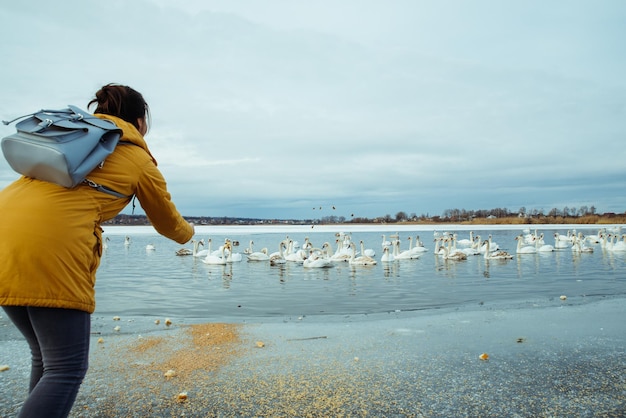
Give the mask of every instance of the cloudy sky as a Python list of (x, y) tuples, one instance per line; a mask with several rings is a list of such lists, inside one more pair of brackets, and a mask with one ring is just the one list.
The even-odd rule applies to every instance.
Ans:
[[(626, 2), (619, 0), (578, 1), (424, 0), (346, 0), (342, 1), (250, 0), (224, 1), (202, 0), (66, 0), (58, 2), (23, 0), (0, 5), (1, 62), (0, 71), (0, 115), (3, 120), (45, 107), (85, 106), (99, 87), (110, 82), (127, 84), (142, 92), (151, 107), (153, 126), (146, 138), (168, 182), (175, 203), (184, 215), (307, 219), (328, 216), (393, 216), (397, 213), (440, 215), (447, 209), (538, 209), (595, 207), (599, 213), (626, 211)], [(17, 178), (3, 159), (0, 163), (0, 188)], [(15, 128), (1, 126), (0, 136), (9, 135)]]

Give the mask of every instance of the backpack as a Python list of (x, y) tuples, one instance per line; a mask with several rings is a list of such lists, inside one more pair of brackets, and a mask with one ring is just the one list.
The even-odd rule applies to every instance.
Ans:
[(87, 175), (96, 167), (102, 167), (107, 156), (113, 152), (123, 131), (109, 120), (100, 119), (70, 104), (67, 109), (55, 110), (42, 110), (7, 121), (2, 121), (6, 126), (22, 118), (16, 125), (17, 132), (1, 139), (1, 146), (5, 159), (14, 170), (22, 175), (54, 183), (68, 188), (72, 188), (82, 183), (118, 197), (128, 197), (87, 179)]

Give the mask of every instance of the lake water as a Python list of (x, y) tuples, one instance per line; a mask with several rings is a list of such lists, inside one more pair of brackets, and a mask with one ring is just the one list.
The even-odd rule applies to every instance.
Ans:
[[(569, 303), (581, 303), (599, 297), (623, 296), (626, 292), (626, 253), (606, 251), (597, 243), (592, 253), (578, 253), (568, 249), (547, 253), (516, 255), (516, 236), (524, 232), (524, 226), (471, 227), (447, 226), (334, 226), (257, 226), (221, 227), (197, 226), (195, 239), (212, 240), (214, 250), (227, 238), (241, 243), (233, 251), (243, 253), (250, 240), (254, 240), (254, 251), (267, 247), (270, 252), (278, 251), (279, 242), (287, 237), (303, 244), (307, 236), (316, 248), (329, 241), (335, 250), (336, 233), (347, 233), (360, 251), (359, 241), (376, 252), (377, 266), (352, 266), (345, 262), (335, 263), (332, 268), (308, 269), (292, 261), (275, 267), (265, 262), (242, 261), (223, 265), (206, 265), (199, 257), (175, 255), (183, 247), (191, 249), (191, 244), (181, 245), (160, 236), (150, 227), (106, 226), (104, 237), (110, 237), (97, 276), (96, 292), (97, 306), (95, 314), (134, 316), (174, 316), (214, 321), (238, 321), (252, 319), (266, 321), (303, 317), (324, 319), (336, 316), (494, 305), (534, 305), (556, 300), (565, 294)], [(491, 234), (494, 242), (515, 256), (510, 260), (486, 260), (481, 256), (469, 256), (466, 261), (450, 261), (434, 254), (434, 233), (455, 232), (460, 240), (468, 238), (470, 230), (485, 239)], [(408, 249), (408, 238), (419, 236), (429, 250), (418, 259), (382, 263), (382, 237), (397, 233), (400, 237), (402, 250)], [(598, 226), (565, 225), (542, 225), (537, 231), (544, 234), (546, 243), (554, 245), (553, 233), (567, 234), (572, 228), (586, 235), (598, 233)], [(124, 246), (125, 236), (131, 236), (131, 245)], [(148, 243), (156, 246), (154, 251), (145, 250)]]

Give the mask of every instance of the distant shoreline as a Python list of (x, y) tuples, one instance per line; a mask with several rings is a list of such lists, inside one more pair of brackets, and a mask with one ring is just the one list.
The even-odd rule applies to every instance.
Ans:
[[(214, 234), (279, 233), (304, 233), (369, 232), (419, 232), (423, 231), (432, 232), (483, 230), (504, 230), (545, 229), (570, 230), (574, 229), (583, 230), (596, 230), (600, 228), (614, 229), (623, 227), (626, 231), (626, 224), (608, 224), (604, 225), (590, 224), (546, 224), (538, 226), (534, 224), (427, 224), (396, 223), (392, 224), (339, 224), (309, 225), (286, 225), (276, 224), (254, 225), (195, 225), (195, 234)], [(157, 234), (156, 230), (150, 225), (103, 225), (104, 234)]]

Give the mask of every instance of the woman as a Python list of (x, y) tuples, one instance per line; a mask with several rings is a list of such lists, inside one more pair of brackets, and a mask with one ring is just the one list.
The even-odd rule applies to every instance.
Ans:
[(83, 184), (71, 189), (23, 176), (0, 192), (0, 305), (28, 342), (32, 359), (29, 395), (20, 412), (20, 417), (65, 417), (69, 414), (87, 370), (90, 333), (90, 315), (95, 309), (95, 279), (102, 252), (102, 222), (115, 217), (136, 196), (154, 228), (161, 234), (181, 244), (189, 241), (194, 233), (193, 225), (185, 221), (172, 202), (163, 177), (144, 140), (149, 127), (149, 108), (141, 94), (128, 86), (109, 84), (100, 89), (87, 107), (96, 105), (95, 116), (110, 120), (123, 130), (120, 143), (102, 166), (93, 170), (87, 179), (129, 197), (120, 198)]

